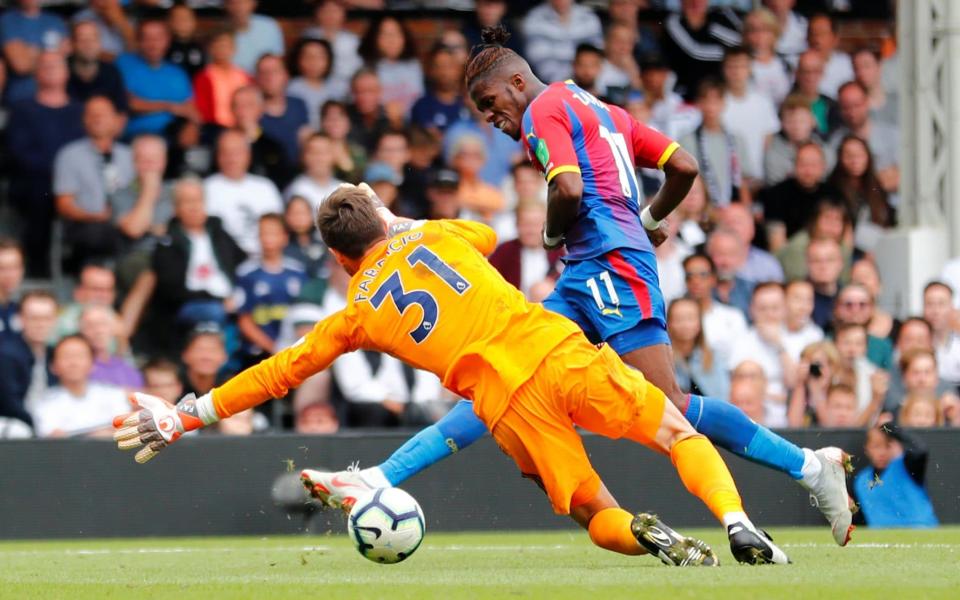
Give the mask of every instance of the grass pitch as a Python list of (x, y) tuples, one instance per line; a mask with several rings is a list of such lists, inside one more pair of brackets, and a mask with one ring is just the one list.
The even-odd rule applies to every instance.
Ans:
[(415, 556), (395, 566), (370, 563), (355, 552), (345, 535), (255, 538), (139, 539), (0, 543), (0, 598), (178, 598), (323, 598), (377, 599), (426, 598), (604, 598), (831, 598), (957, 598), (960, 581), (960, 527), (923, 531), (856, 531), (854, 544), (842, 549), (833, 544), (826, 529), (776, 529), (773, 536), (796, 563), (789, 566), (748, 567), (735, 564), (720, 528), (685, 532), (702, 537), (720, 552), (722, 566), (717, 569), (671, 569), (648, 557), (624, 557), (593, 548), (584, 532), (429, 534)]

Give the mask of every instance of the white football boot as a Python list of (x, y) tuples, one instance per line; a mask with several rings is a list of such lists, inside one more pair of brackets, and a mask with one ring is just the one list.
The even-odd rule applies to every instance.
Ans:
[(391, 486), (382, 475), (378, 477), (369, 470), (360, 470), (354, 463), (345, 470), (334, 472), (325, 472), (308, 469), (304, 469), (301, 473), (301, 482), (313, 498), (330, 508), (340, 509), (349, 514), (358, 497), (370, 490)]
[(852, 522), (851, 500), (847, 490), (846, 477), (852, 470), (849, 454), (836, 447), (825, 447), (815, 451), (814, 454), (821, 466), (820, 472), (812, 482), (801, 480), (799, 481), (810, 493), (811, 504), (819, 509), (831, 526), (832, 534), (837, 544), (843, 547), (848, 543), (855, 528)]

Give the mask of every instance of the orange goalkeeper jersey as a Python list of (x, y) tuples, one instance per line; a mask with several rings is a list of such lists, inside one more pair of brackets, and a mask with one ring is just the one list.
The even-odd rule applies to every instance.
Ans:
[(314, 329), (299, 342), (240, 374), (213, 391), (213, 403), (222, 418), (270, 399), (281, 397), (311, 375), (328, 367), (340, 354), (359, 349), (383, 351), (413, 366), (435, 373), (453, 393), (474, 400), (474, 411), (492, 429), (508, 406), (512, 392), (529, 379), (546, 355), (564, 339), (581, 331), (572, 321), (529, 302), (488, 263), (485, 256), (494, 250), (497, 236), (487, 225), (461, 220), (429, 221), (384, 242), (368, 254), (349, 284), (346, 308), (317, 323)]

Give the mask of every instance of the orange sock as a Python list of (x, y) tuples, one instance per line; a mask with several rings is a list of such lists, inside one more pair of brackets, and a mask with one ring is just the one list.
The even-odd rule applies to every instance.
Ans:
[(730, 512), (743, 512), (742, 501), (729, 471), (714, 446), (703, 435), (696, 435), (676, 443), (671, 450), (671, 459), (688, 491), (702, 500), (708, 507), (718, 520), (722, 521), (723, 515)]
[(632, 532), (630, 527), (633, 515), (621, 508), (607, 508), (596, 513), (590, 521), (588, 530), (590, 537), (594, 544), (602, 548), (615, 552), (628, 555), (637, 555), (647, 553), (637, 541)]

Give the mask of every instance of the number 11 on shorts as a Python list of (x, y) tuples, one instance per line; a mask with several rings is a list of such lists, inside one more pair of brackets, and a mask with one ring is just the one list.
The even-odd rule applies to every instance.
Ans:
[[(613, 310), (619, 308), (620, 300), (608, 271), (603, 271), (599, 276), (600, 281), (603, 282), (608, 298)], [(609, 310), (602, 296), (600, 288), (595, 278), (592, 277), (586, 281), (586, 285), (592, 294), (598, 309), (602, 312)]]

